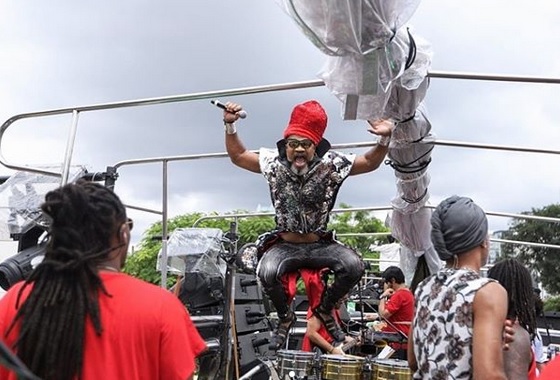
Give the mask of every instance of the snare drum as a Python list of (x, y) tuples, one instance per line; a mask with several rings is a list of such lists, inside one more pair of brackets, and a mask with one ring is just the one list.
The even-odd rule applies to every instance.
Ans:
[(277, 368), (279, 377), (283, 380), (287, 379), (291, 379), (290, 374), (293, 370), (293, 374), (299, 378), (307, 379), (308, 376), (311, 376), (312, 372), (315, 354), (310, 352), (295, 350), (279, 350), (277, 353)]
[(321, 360), (322, 371), (321, 372), (323, 380), (362, 380), (362, 373), (364, 362), (364, 358), (356, 356), (346, 355), (322, 355)]
[(373, 364), (373, 373), (372, 378), (378, 380), (410, 380), (412, 377), (412, 372), (408, 366), (408, 362), (404, 360), (394, 359), (376, 359)]

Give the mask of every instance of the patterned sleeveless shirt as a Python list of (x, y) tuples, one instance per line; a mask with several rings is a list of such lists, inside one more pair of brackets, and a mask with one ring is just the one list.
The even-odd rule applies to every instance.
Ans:
[(330, 212), (335, 203), (338, 192), (343, 182), (349, 175), (355, 158), (354, 154), (343, 154), (338, 152), (330, 151), (314, 163), (306, 174), (299, 176), (292, 172), (290, 168), (281, 161), (277, 150), (260, 149), (259, 154), (260, 168), (269, 185), (272, 204), (275, 210), (277, 230), (304, 233), (322, 231), (326, 230)]
[(415, 293), (416, 304), (413, 331), (414, 351), (419, 369), (414, 374), (413, 379), (472, 379), (473, 301), (477, 291), (483, 286), (495, 280), (485, 278), (481, 278), (479, 274), (469, 269), (458, 269), (444, 268), (419, 284)]

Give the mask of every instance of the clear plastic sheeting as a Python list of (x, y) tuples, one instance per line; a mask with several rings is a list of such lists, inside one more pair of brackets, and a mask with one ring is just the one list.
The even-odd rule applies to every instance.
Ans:
[(307, 37), (325, 54), (335, 56), (344, 56), (350, 54), (367, 54), (388, 44), (394, 36), (396, 31), (404, 25), (415, 12), (421, 0), (376, 0), (372, 1), (344, 0), (276, 0), (280, 5), (296, 23)]
[[(414, 117), (398, 124), (394, 131), (388, 156), (391, 164), (395, 171), (397, 193), (391, 202), (393, 209), (390, 224), (393, 236), (401, 242), (416, 258), (425, 253), (427, 262), (440, 262), (434, 249), (433, 251), (430, 235), (430, 226), (431, 210), (424, 208), (429, 198), (428, 186), (431, 181), (427, 170), (431, 159), (432, 144), (423, 143), (419, 141), (431, 138), (431, 125), (427, 118), (424, 108), (421, 103), (416, 110)], [(414, 101), (403, 102), (413, 108)]]
[[(9, 177), (0, 187), (0, 240), (9, 240), (15, 235), (19, 235), (25, 233), (35, 226), (48, 227), (49, 221), (39, 208), (44, 201), (46, 193), (59, 187), (61, 181), (59, 177), (45, 175), (22, 171), (18, 171)], [(87, 172), (84, 166), (74, 166), (70, 168), (69, 178), (68, 182), (73, 182), (84, 175)], [(44, 169), (52, 171), (60, 170), (60, 167), (47, 167)]]
[(404, 213), (410, 213), (418, 211), (423, 206), (429, 198), (428, 189), (430, 178), (427, 170), (430, 162), (433, 145), (421, 141), (427, 138), (431, 139), (431, 125), (420, 106), (414, 117), (404, 122), (399, 123), (393, 132), (390, 148), (388, 154), (388, 162), (395, 171), (397, 190), (397, 196), (391, 201), (394, 209)]
[(431, 227), (430, 221), (431, 215), (431, 209), (423, 208), (416, 212), (407, 214), (394, 210), (391, 212), (390, 223), (392, 236), (398, 240), (402, 245), (407, 247), (413, 255), (417, 257), (430, 250), (432, 246), (430, 237)]
[[(180, 228), (173, 231), (168, 240), (167, 245), (168, 267), (168, 272), (180, 275), (187, 273), (201, 272), (209, 276), (225, 276), (226, 266), (224, 261), (218, 259), (222, 250), (222, 230), (215, 228)], [(161, 270), (160, 266), (162, 250), (160, 250), (157, 261), (158, 265), (157, 270)]]
[(319, 74), (329, 89), (343, 104), (343, 118), (347, 120), (360, 119), (379, 119), (385, 117), (384, 111), (390, 96), (392, 87), (399, 86), (409, 90), (418, 88), (425, 79), (431, 63), (431, 47), (426, 41), (417, 36), (413, 36), (409, 29), (404, 27), (419, 5), (419, 0), (366, 1), (350, 0), (318, 0), (314, 1), (294, 0), (277, 0), (309, 39), (323, 52), (328, 55), (327, 61)]
[[(410, 90), (416, 89), (424, 83), (431, 61), (431, 51), (428, 43), (416, 36), (412, 36), (408, 30), (400, 29), (394, 38), (386, 47), (364, 55), (358, 55), (354, 54), (340, 57), (328, 57), (326, 62), (319, 74), (329, 89), (343, 104), (343, 119), (347, 120), (360, 119), (364, 120), (385, 118), (390, 117), (386, 110), (395, 87)], [(418, 50), (418, 43), (424, 50)]]

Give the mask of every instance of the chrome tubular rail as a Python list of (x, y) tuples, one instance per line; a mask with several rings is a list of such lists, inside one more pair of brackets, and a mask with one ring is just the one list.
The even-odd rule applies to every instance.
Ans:
[[(198, 100), (207, 99), (223, 96), (234, 96), (270, 92), (319, 87), (326, 85), (321, 79), (288, 83), (248, 87), (225, 90), (202, 92), (189, 94), (149, 98), (74, 107), (54, 109), (20, 114), (12, 116), (0, 126), (0, 163), (9, 169), (20, 170), (40, 174), (61, 177), (61, 185), (67, 182), (78, 123), (78, 117), (80, 113), (85, 112), (142, 106)], [(2, 151), (2, 139), (7, 128), (18, 120), (57, 115), (72, 114), (72, 121), (67, 143), (66, 154), (61, 173), (46, 170), (41, 168), (15, 164), (7, 161)], [(439, 72), (435, 71), (428, 73), (428, 77), (446, 79), (475, 80), (550, 84), (560, 84), (560, 78), (487, 74), (450, 72)]]
[[(319, 87), (326, 85), (322, 80), (311, 80), (306, 81), (223, 90), (124, 101), (65, 108), (19, 114), (11, 117), (0, 126), (0, 164), (11, 169), (58, 177), (63, 185), (67, 183), (71, 164), (80, 113), (85, 112), (172, 103), (232, 96)], [(8, 162), (5, 158), (2, 149), (2, 140), (7, 129), (18, 120), (49, 116), (71, 114), (72, 118), (63, 165), (60, 172), (49, 171), (39, 167), (26, 166)], [(115, 170), (121, 166), (158, 162), (162, 163), (162, 211), (126, 205), (128, 207), (161, 215), (162, 219), (162, 243), (161, 268), (166, 268), (167, 262), (167, 199), (167, 166), (169, 162), (174, 161), (207, 158), (220, 158), (227, 157), (226, 153), (147, 158), (122, 161), (113, 166)], [(554, 84), (560, 84), (560, 78), (468, 73), (448, 72), (430, 72), (427, 77), (445, 79), (474, 80), (510, 82)], [(429, 138), (422, 142), (437, 145), (536, 153), (560, 154), (560, 151), (530, 148), (446, 141)], [(372, 146), (376, 143), (368, 143), (332, 145), (336, 149), (342, 149)], [(509, 217), (545, 220), (538, 217), (525, 215), (507, 214)], [(166, 270), (162, 270), (162, 286), (165, 287), (167, 276)], [(333, 210), (333, 212), (352, 212), (360, 209), (345, 209), (343, 210)], [(377, 210), (390, 210), (392, 207), (382, 207)], [(506, 216), (506, 214), (493, 213), (488, 215)], [(366, 209), (372, 211), (375, 207)]]

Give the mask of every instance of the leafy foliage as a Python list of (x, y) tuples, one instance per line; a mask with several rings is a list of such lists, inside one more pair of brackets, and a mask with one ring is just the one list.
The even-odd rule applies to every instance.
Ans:
[[(389, 243), (387, 236), (339, 236), (342, 234), (371, 233), (388, 232), (389, 230), (382, 221), (374, 217), (370, 211), (359, 211), (355, 212), (332, 213), (328, 229), (335, 230), (338, 240), (351, 247), (361, 254), (366, 259), (379, 259), (379, 253), (372, 250), (371, 247), (372, 243), (385, 244)], [(352, 208), (349, 205), (343, 203), (339, 206), (341, 209)], [(378, 270), (378, 268), (372, 268), (372, 270)]]
[[(507, 244), (502, 247), (502, 256), (509, 257), (515, 257), (525, 264), (532, 272), (538, 281), (542, 282), (544, 288), (551, 294), (560, 294), (560, 250), (552, 248), (530, 246), (526, 245), (515, 245)], [(510, 228), (503, 235), (503, 239), (532, 242), (545, 244), (560, 245), (560, 227), (557, 223), (526, 219), (516, 219), (510, 224)], [(560, 217), (560, 204), (552, 204), (539, 209), (533, 209), (529, 212), (524, 212), (523, 215), (532, 215), (557, 218)]]
[[(125, 272), (133, 276), (155, 284), (160, 284), (161, 280), (161, 274), (156, 270), (157, 266), (157, 258), (162, 246), (162, 226), (161, 222), (156, 222), (147, 229), (136, 251), (128, 257), (124, 269)], [(213, 213), (206, 215), (199, 213), (192, 213), (174, 217), (168, 221), (168, 236), (177, 228), (184, 228), (196, 226), (202, 228), (218, 228), (225, 232), (229, 231), (231, 222), (235, 220), (233, 216), (227, 219), (221, 218), (213, 218), (219, 214)], [(273, 217), (259, 216), (260, 217), (238, 218), (238, 248), (246, 243), (255, 241), (260, 234), (272, 230), (275, 224)], [(167, 285), (169, 287), (173, 285), (176, 279), (169, 277)], [(246, 214), (246, 211), (238, 211), (230, 214)]]
[(544, 306), (543, 310), (546, 311), (560, 311), (560, 296), (556, 296), (554, 297), (550, 297), (545, 300), (544, 301)]
[[(125, 265), (124, 271), (129, 274), (155, 284), (161, 284), (161, 274), (156, 270), (158, 254), (162, 246), (162, 225), (160, 221), (151, 225), (144, 233), (143, 238), (134, 253), (129, 255)], [(364, 232), (374, 233), (388, 231), (381, 221), (373, 216), (370, 212), (361, 211), (357, 212), (347, 212), (332, 214), (329, 229), (335, 230), (337, 234)], [(229, 231), (231, 222), (235, 220), (234, 214), (247, 214), (247, 211), (239, 210), (225, 215), (232, 215), (231, 218), (213, 218), (219, 215), (214, 213), (207, 215), (200, 213), (191, 213), (175, 217), (168, 221), (168, 234), (170, 234), (177, 228), (193, 227), (197, 222), (196, 227), (218, 228), (225, 232)], [(256, 216), (250, 217), (237, 218), (238, 223), (237, 227), (239, 238), (237, 246), (240, 247), (247, 243), (256, 241), (258, 236), (275, 229), (274, 216)], [(379, 240), (383, 243), (387, 242), (385, 237), (336, 237), (342, 242), (354, 248), (366, 258), (378, 258), (379, 254), (368, 249), (374, 240)], [(175, 282), (175, 278), (169, 278), (167, 286), (171, 287)], [(349, 208), (350, 206), (342, 204), (340, 208)]]

